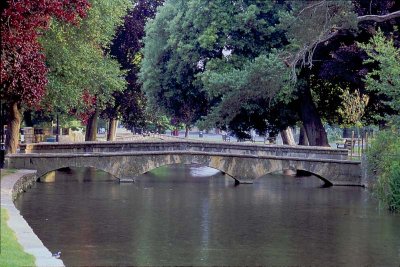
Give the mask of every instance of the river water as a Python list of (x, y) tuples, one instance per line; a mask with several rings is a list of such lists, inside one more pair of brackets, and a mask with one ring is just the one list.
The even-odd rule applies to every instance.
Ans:
[(264, 176), (251, 185), (234, 186), (234, 180), (212, 169), (199, 166), (185, 166), (175, 165), (157, 169), (138, 178), (136, 183), (118, 183), (108, 174), (90, 169), (68, 169), (50, 174), (17, 199), (16, 206), (45, 245), (53, 252), (62, 251), (62, 259), (67, 266), (120, 265), (151, 266), (180, 265), (293, 266), (400, 266), (400, 216), (379, 209), (378, 204), (367, 190), (359, 187), (322, 187), (322, 182), (316, 177), (295, 177), (276, 174)]

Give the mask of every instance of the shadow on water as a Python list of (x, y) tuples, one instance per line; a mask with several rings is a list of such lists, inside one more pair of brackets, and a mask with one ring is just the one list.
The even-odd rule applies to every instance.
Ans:
[(91, 182), (115, 182), (119, 181), (115, 177), (108, 173), (97, 169), (88, 167), (82, 168), (74, 168), (67, 167), (56, 170), (57, 171), (52, 171), (44, 175), (38, 179), (38, 182), (43, 183), (52, 183), (56, 182), (60, 183), (71, 182), (78, 182), (82, 183)]

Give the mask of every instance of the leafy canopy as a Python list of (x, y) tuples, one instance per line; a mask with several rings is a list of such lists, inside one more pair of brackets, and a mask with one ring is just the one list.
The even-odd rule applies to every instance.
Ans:
[(141, 78), (144, 90), (148, 96), (151, 105), (155, 106), (159, 105), (165, 113), (184, 122), (193, 123), (206, 113), (210, 105), (214, 106), (213, 111), (207, 118), (219, 118), (223, 117), (222, 111), (232, 114), (231, 118), (239, 112), (236, 108), (238, 104), (245, 104), (247, 100), (261, 97), (266, 99), (274, 97), (282, 88), (281, 81), (286, 79), (281, 71), (285, 72), (283, 64), (276, 51), (285, 41), (284, 35), (274, 27), (278, 22), (278, 13), (279, 5), (270, 1), (216, 1), (194, 0), (187, 1), (169, 0), (161, 7), (155, 19), (149, 23), (146, 28), (145, 46), (143, 50), (144, 57), (141, 68)]
[(400, 110), (400, 48), (395, 47), (393, 39), (386, 38), (380, 29), (371, 39), (369, 43), (360, 45), (367, 53), (370, 58), (364, 62), (369, 63), (374, 62), (378, 63), (378, 67), (374, 69), (366, 75), (365, 81), (367, 90), (378, 93), (387, 97), (386, 105), (387, 104), (398, 114), (385, 118), (389, 120), (395, 120), (395, 122), (400, 123), (400, 116), (399, 118)]
[(148, 115), (146, 112), (147, 101), (138, 80), (138, 74), (141, 61), (143, 57), (140, 51), (144, 45), (142, 41), (144, 34), (145, 23), (150, 19), (154, 18), (158, 5), (159, 7), (165, 0), (137, 0), (133, 9), (131, 9), (125, 17), (123, 25), (119, 26), (115, 37), (110, 47), (110, 54), (116, 58), (126, 72), (126, 78), (127, 85), (125, 90), (121, 92), (113, 92), (114, 99), (110, 99), (106, 109), (101, 116), (110, 118), (120, 116), (124, 125), (130, 129), (135, 128), (144, 128)]
[(47, 60), (46, 62), (50, 69), (49, 75), (49, 89), (46, 98), (47, 103), (57, 107), (62, 110), (67, 111), (72, 108), (79, 110), (84, 110), (86, 101), (82, 101), (82, 97), (86, 94), (94, 96), (96, 105), (100, 107), (111, 97), (112, 92), (123, 90), (125, 87), (124, 72), (120, 70), (120, 64), (108, 54), (107, 50), (115, 34), (115, 30), (123, 21), (123, 17), (132, 4), (129, 0), (105, 1), (107, 0), (92, 0), (90, 9), (87, 18), (81, 21), (78, 28), (72, 27), (56, 20), (52, 21), (49, 31), (40, 39), (45, 49)]
[(1, 15), (1, 65), (0, 69), (1, 77), (1, 98), (13, 103), (23, 103), (31, 106), (36, 105), (44, 96), (47, 83), (47, 69), (44, 62), (45, 58), (42, 52), (42, 47), (38, 41), (40, 32), (47, 30), (49, 22), (52, 17), (56, 18), (61, 21), (76, 24), (78, 18), (85, 17), (89, 4), (87, 0), (45, 1), (28, 0), (14, 1), (9, 0), (4, 4), (5, 8)]

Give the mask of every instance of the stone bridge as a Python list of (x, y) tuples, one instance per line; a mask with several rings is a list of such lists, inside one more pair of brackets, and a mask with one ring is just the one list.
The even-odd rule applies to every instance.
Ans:
[(316, 147), (265, 145), (260, 145), (236, 143), (226, 143), (191, 141), (181, 141), (111, 142), (93, 142), (62, 144), (47, 143), (22, 145), (20, 153), (6, 156), (6, 167), (11, 168), (36, 169), (39, 177), (51, 171), (66, 167), (93, 167), (107, 172), (118, 178), (132, 178), (159, 167), (172, 164), (199, 164), (217, 169), (230, 176), (238, 183), (252, 183), (256, 179), (266, 174), (284, 170), (301, 170), (315, 175), (330, 185), (364, 185), (361, 179), (361, 162), (347, 160), (347, 150)]

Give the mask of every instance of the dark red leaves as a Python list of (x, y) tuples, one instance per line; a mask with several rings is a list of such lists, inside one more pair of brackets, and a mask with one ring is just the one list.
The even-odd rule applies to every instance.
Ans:
[(97, 100), (95, 95), (90, 94), (88, 90), (84, 90), (82, 97), (83, 102), (82, 109), (78, 111), (77, 109), (71, 110), (70, 109), (69, 115), (73, 115), (77, 118), (85, 125), (87, 124), (90, 117), (95, 113), (96, 106), (96, 102)]
[(84, 17), (89, 6), (88, 0), (21, 0), (17, 1), (7, 0), (7, 7), (1, 15), (1, 67), (0, 71), (1, 77), (1, 98), (14, 102), (22, 102), (31, 106), (36, 105), (40, 101), (44, 94), (47, 81), (46, 77), (47, 71), (45, 64), (45, 57), (41, 51), (42, 49), (38, 41), (38, 37), (41, 30), (45, 30), (48, 27), (51, 17), (71, 23), (77, 22), (78, 17)]

